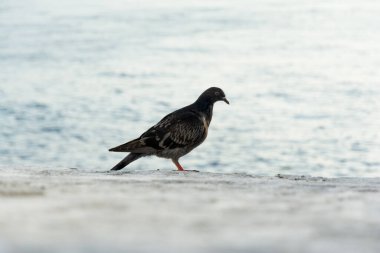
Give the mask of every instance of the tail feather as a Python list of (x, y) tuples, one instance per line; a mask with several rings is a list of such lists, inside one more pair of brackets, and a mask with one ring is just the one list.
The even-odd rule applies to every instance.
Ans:
[(122, 160), (111, 169), (112, 170), (120, 170), (132, 162), (144, 156), (144, 154), (138, 153), (131, 153), (128, 155)]
[(134, 140), (133, 140), (113, 148), (109, 149), (109, 151), (114, 152), (128, 152), (146, 154), (154, 154), (156, 151), (153, 147), (147, 146), (144, 140), (139, 138)]
[(118, 146), (113, 148), (109, 149), (109, 151), (116, 152), (130, 152), (135, 149), (139, 147), (141, 147), (141, 143), (139, 139), (134, 139), (136, 140), (133, 140)]

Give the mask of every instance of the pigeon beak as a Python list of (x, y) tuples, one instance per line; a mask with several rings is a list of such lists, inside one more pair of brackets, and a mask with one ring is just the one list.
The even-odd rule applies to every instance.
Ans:
[(223, 97), (222, 100), (228, 104), (230, 104), (228, 100), (227, 101), (226, 97)]

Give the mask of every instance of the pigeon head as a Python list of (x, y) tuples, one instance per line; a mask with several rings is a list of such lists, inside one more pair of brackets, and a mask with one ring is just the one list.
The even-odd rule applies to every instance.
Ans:
[(223, 101), (229, 104), (229, 102), (226, 98), (225, 94), (222, 89), (221, 89), (217, 87), (211, 87), (203, 92), (200, 96), (197, 101), (204, 103), (213, 104), (218, 101)]

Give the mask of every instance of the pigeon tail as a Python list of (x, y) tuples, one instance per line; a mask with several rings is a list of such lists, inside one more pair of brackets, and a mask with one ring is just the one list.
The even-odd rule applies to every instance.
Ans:
[(138, 153), (131, 153), (128, 155), (122, 160), (111, 169), (112, 170), (120, 170), (125, 167), (132, 162), (144, 156), (144, 154)]
[(113, 148), (109, 149), (109, 151), (114, 152), (133, 152), (135, 149), (140, 148), (143, 146), (139, 138), (134, 140), (133, 140), (118, 146)]

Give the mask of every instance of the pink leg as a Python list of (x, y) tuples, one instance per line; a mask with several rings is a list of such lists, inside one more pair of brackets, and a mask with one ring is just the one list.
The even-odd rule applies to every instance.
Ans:
[(173, 162), (176, 166), (179, 172), (180, 171), (185, 171), (200, 172), (196, 170), (187, 170), (183, 169), (183, 167), (179, 164), (178, 160), (176, 160), (172, 159)]
[(173, 162), (176, 166), (179, 172), (180, 171), (184, 171), (183, 167), (180, 165), (178, 161), (173, 159), (172, 162), (173, 160)]

